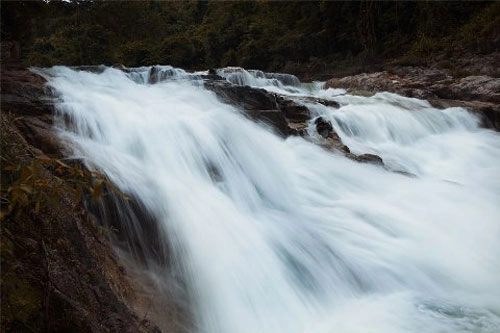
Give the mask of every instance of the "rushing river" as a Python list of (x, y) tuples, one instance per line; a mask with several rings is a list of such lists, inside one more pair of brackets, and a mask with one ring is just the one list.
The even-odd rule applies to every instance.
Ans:
[(196, 328), (201, 332), (227, 333), (360, 332), (500, 332), (500, 134), (479, 127), (479, 118), (460, 107), (437, 111), (424, 101), (383, 93), (370, 97), (353, 96), (340, 89), (321, 90), (321, 84), (302, 84), (292, 76), (246, 71), (219, 70), (219, 74), (232, 83), (252, 85), (293, 98), (311, 96), (338, 101), (340, 109), (310, 103), (311, 117), (321, 116), (330, 121), (343, 142), (356, 154), (371, 153), (382, 157), (387, 167), (353, 162), (339, 153), (328, 151), (300, 137), (281, 138), (269, 129), (247, 119), (237, 107), (220, 102), (212, 91), (205, 90), (197, 77), (203, 75), (165, 67), (153, 79), (149, 68), (139, 68), (128, 72), (108, 68), (97, 74), (63, 67), (42, 70), (62, 102), (57, 106), (60, 136), (72, 142), (75, 156), (84, 158), (90, 166), (102, 171), (123, 191), (138, 198), (157, 220), (160, 239), (172, 248), (176, 268), (181, 271), (188, 289)]

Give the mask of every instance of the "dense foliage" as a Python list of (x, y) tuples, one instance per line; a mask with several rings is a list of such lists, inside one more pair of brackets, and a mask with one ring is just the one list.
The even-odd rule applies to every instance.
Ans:
[(363, 64), (401, 57), (408, 59), (423, 59), (436, 53), (465, 47), (484, 52), (498, 51), (500, 42), (494, 38), (500, 35), (500, 2), (439, 2), (433, 1), (401, 2), (357, 1), (353, 2), (319, 1), (285, 2), (255, 1), (251, 2), (155, 1), (80, 1), (56, 1), (2, 2), (2, 40), (16, 40), (21, 42), (22, 58), (27, 65), (65, 65), (122, 63), (129, 66), (136, 66), (160, 63), (189, 68), (204, 68), (233, 65), (270, 70), (292, 70), (301, 64), (321, 66), (328, 63), (341, 61)]

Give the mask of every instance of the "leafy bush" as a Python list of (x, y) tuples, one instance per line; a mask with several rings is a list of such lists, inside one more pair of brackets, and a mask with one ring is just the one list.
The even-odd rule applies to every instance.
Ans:
[[(34, 208), (35, 214), (39, 212), (41, 208), (54, 204), (58, 201), (60, 197), (66, 193), (72, 195), (75, 202), (79, 202), (84, 194), (88, 192), (93, 200), (100, 198), (104, 193), (105, 187), (123, 196), (123, 194), (99, 172), (86, 170), (82, 165), (78, 163), (70, 165), (56, 158), (48, 158), (44, 156), (27, 162), (16, 165), (4, 166), (2, 176), (2, 185), (1, 193), (2, 209), (0, 213), (0, 218), (2, 219), (12, 214), (20, 213), (24, 209), (28, 207)], [(48, 175), (48, 170), (52, 171), (51, 176)]]

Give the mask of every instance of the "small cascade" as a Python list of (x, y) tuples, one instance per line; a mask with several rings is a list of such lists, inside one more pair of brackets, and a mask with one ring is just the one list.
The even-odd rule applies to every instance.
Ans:
[(267, 88), (276, 92), (283, 91), (286, 93), (297, 93), (301, 92), (300, 86), (301, 86), (300, 80), (294, 75), (279, 73), (268, 73), (258, 70), (247, 70), (237, 67), (225, 67), (227, 68), (217, 69), (217, 74), (225, 78), (231, 83), (244, 86), (244, 85), (261, 88)]

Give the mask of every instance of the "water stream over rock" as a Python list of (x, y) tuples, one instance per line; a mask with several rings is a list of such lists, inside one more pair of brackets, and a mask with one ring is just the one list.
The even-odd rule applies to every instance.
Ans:
[[(249, 120), (243, 108), (221, 101), (216, 93), (203, 87), (205, 72), (191, 74), (170, 67), (121, 70), (106, 67), (100, 74), (56, 66), (42, 71), (61, 101), (57, 106), (59, 135), (73, 142), (74, 156), (85, 159), (90, 167), (103, 171), (122, 191), (138, 199), (156, 222), (158, 237), (172, 253), (174, 268), (187, 287), (196, 329), (201, 332), (472, 332), (499, 332), (500, 328), (500, 134), (480, 127), (478, 117), (461, 108), (436, 110), (426, 102), (381, 92), (372, 97), (351, 96), (341, 89), (323, 89), (320, 83), (302, 84), (293, 76), (224, 68), (215, 73), (232, 84), (254, 86), (275, 97), (275, 111), (280, 111), (280, 97), (307, 108), (306, 137), (278, 135), (272, 127)], [(318, 116), (331, 123), (334, 132), (354, 155), (369, 153), (379, 155), (386, 166), (357, 163), (336, 150), (328, 151), (317, 145), (325, 136), (315, 131)]]

